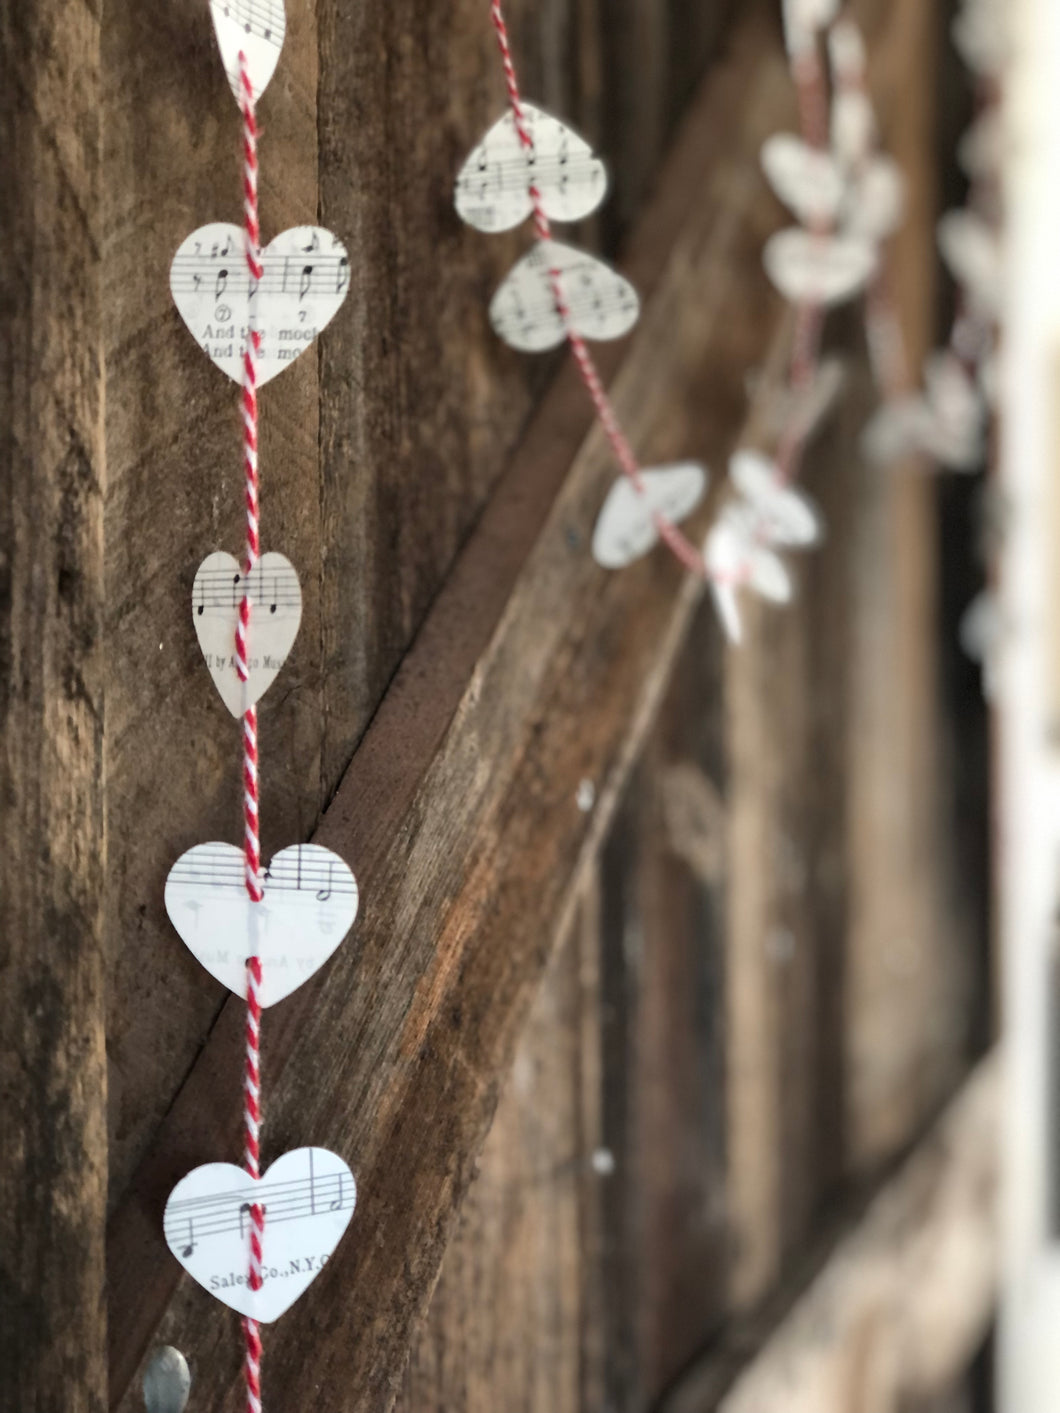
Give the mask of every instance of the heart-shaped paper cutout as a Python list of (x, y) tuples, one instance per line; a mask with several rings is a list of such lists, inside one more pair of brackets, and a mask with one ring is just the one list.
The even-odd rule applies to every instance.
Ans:
[[(166, 1204), (163, 1227), (167, 1246), (193, 1279), (227, 1306), (262, 1323), (274, 1322), (303, 1294), (332, 1255), (351, 1220), (356, 1200), (356, 1183), (345, 1161), (324, 1148), (307, 1147), (285, 1153), (257, 1181), (234, 1164), (215, 1162), (191, 1170), (173, 1189)], [(262, 1243), (262, 1286), (255, 1292), (248, 1283), (252, 1205), (264, 1208)]]
[(798, 56), (815, 45), (817, 31), (831, 23), (838, 12), (839, 0), (783, 0), (783, 16), (786, 42), (790, 55)]
[(642, 489), (638, 490), (627, 476), (620, 477), (612, 487), (595, 525), (591, 553), (603, 568), (622, 568), (648, 553), (658, 541), (659, 535), (653, 518), (658, 513), (674, 524), (678, 524), (692, 512), (701, 500), (707, 483), (706, 469), (695, 463), (679, 463), (672, 465), (643, 470), (640, 475)]
[(708, 534), (704, 547), (704, 558), (711, 577), (711, 591), (720, 620), (728, 638), (736, 644), (743, 640), (737, 593), (740, 586), (750, 587), (761, 596), (778, 603), (789, 602), (792, 596), (791, 580), (783, 563), (775, 553), (755, 538), (753, 511), (748, 507), (731, 503), (722, 513)]
[[(235, 558), (225, 552), (214, 552), (203, 561), (195, 577), (192, 596), (193, 621), (204, 659), (224, 704), (234, 716), (240, 717), (264, 695), (284, 664), (298, 632), (302, 611), (302, 597), (297, 573), (287, 558), (276, 551), (263, 554), (247, 580)], [(248, 680), (241, 681), (236, 670), (235, 641), (240, 604), (245, 592), (251, 605), (248, 637)]]
[(539, 352), (558, 346), (567, 337), (568, 328), (558, 309), (553, 284), (553, 271), (569, 313), (571, 330), (585, 338), (604, 341), (621, 337), (633, 327), (639, 315), (639, 299), (631, 284), (604, 262), (556, 241), (540, 241), (517, 263), (494, 296), (490, 306), (490, 319), (496, 333), (512, 347), (525, 352)]
[(280, 234), (260, 253), (264, 276), (252, 291), (246, 260), (244, 231), (232, 223), (211, 223), (193, 232), (177, 250), (170, 271), (171, 292), (178, 309), (193, 336), (214, 363), (239, 384), (243, 378), (243, 357), (250, 314), (261, 339), (256, 373), (259, 386), (273, 379), (309, 347), (343, 304), (349, 284), (349, 259), (344, 245), (327, 230), (311, 226), (294, 227)]
[(742, 449), (733, 453), (729, 463), (729, 474), (734, 486), (754, 510), (754, 536), (767, 544), (792, 548), (809, 548), (821, 539), (821, 517), (809, 497), (795, 488), (780, 481), (776, 465), (770, 458), (754, 450)]
[(984, 219), (974, 212), (962, 210), (947, 213), (938, 224), (938, 242), (941, 253), (953, 277), (964, 289), (977, 313), (992, 321), (1000, 316), (1003, 297), (1003, 264), (999, 240)]
[(265, 1008), (278, 1003), (314, 974), (340, 945), (356, 918), (359, 888), (347, 863), (328, 849), (310, 844), (288, 847), (275, 855), (263, 877), (263, 901), (255, 903), (246, 892), (243, 850), (227, 843), (211, 842), (188, 849), (173, 865), (165, 885), (165, 904), (170, 921), (193, 955), (215, 978), (240, 997), (246, 996), (246, 960), (258, 955), (262, 966), (261, 1003)]
[(838, 212), (844, 195), (844, 180), (835, 159), (829, 152), (814, 147), (792, 134), (778, 133), (767, 139), (761, 150), (761, 163), (766, 176), (778, 197), (807, 225), (819, 226), (831, 224)]
[(904, 216), (905, 194), (905, 182), (900, 167), (891, 159), (881, 155), (864, 164), (851, 183), (844, 206), (842, 221), (844, 233), (879, 242), (890, 236), (900, 225)]
[(529, 104), (522, 107), (533, 150), (523, 147), (511, 112), (498, 120), (468, 158), (456, 180), (455, 201), (457, 212), (470, 225), (485, 232), (501, 232), (517, 225), (533, 213), (529, 187), (536, 184), (545, 213), (554, 222), (571, 222), (585, 218), (601, 204), (607, 188), (606, 170), (587, 143), (567, 125)]
[(831, 114), (831, 145), (841, 168), (853, 171), (868, 159), (876, 143), (877, 134), (875, 114), (867, 94), (862, 89), (851, 89), (838, 92), (833, 99)]
[(839, 303), (851, 297), (864, 287), (875, 271), (877, 264), (877, 253), (872, 243), (860, 237), (819, 235), (796, 227), (776, 233), (766, 244), (763, 257), (767, 274), (783, 296), (793, 302), (809, 302), (827, 305)]
[(286, 20), (283, 0), (209, 0), (217, 41), (223, 65), (237, 101), (240, 97), (240, 52), (245, 55), (248, 77), (256, 102), (273, 76), (285, 38)]

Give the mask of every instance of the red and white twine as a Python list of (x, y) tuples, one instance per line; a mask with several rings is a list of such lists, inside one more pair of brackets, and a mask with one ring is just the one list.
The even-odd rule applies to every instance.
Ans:
[[(256, 364), (261, 336), (254, 326), (253, 297), (262, 275), (258, 210), (257, 130), (254, 95), (244, 53), (240, 53), (240, 106), (243, 122), (243, 168), (245, 249), (249, 286), (247, 334), (243, 360), (242, 410), (246, 521), (244, 590), (239, 609), (235, 645), (237, 673), (242, 683), (249, 679), (248, 643), (251, 616), (250, 577), (260, 558), (258, 444), (258, 414)], [(245, 1167), (250, 1178), (260, 1179), (261, 1080), (260, 1075), (260, 1046), (262, 970), (260, 956), (252, 955), (246, 960), (247, 1009), (244, 1096)], [(245, 885), (254, 904), (262, 901), (258, 771), (257, 710), (252, 704), (243, 714), (243, 780)], [(244, 1366), (248, 1413), (261, 1413), (261, 1342), (259, 1322), (247, 1317), (243, 1321), (245, 1341)], [(256, 1292), (262, 1286), (262, 1254), (265, 1214), (262, 1204), (250, 1205), (250, 1244), (248, 1286)]]

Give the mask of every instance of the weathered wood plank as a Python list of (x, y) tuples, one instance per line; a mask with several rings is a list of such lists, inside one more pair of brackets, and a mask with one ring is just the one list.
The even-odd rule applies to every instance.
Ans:
[(751, 1321), (738, 1324), (727, 1341), (693, 1369), (662, 1405), (659, 1413), (749, 1413), (781, 1407), (788, 1413), (896, 1413), (945, 1394), (968, 1366), (986, 1334), (996, 1291), (998, 1249), (996, 1224), (999, 1177), (999, 1062), (996, 1053), (981, 1062), (941, 1117), (852, 1228), (834, 1246), (808, 1284), (773, 1330), (764, 1333)]
[(0, 1125), (5, 1140), (0, 1179), (0, 1400), (7, 1409), (100, 1413), (106, 1398), (103, 1229), (106, 1191), (103, 916), (105, 837), (103, 805), (103, 384), (100, 282), (101, 199), (99, 6), (77, 0), (42, 0), (0, 11), (0, 66), (6, 78), (0, 104), (0, 242), (4, 253), (0, 279), (4, 332), (0, 347), (0, 935)]
[[(327, 972), (272, 1016), (265, 1032), (268, 1153), (311, 1138), (351, 1156), (363, 1183), (360, 1223), (308, 1297), (269, 1336), (266, 1374), (275, 1398), (299, 1386), (307, 1319), (314, 1325), (320, 1408), (378, 1408), (392, 1397), (414, 1322), (423, 1309), (549, 946), (555, 918), (568, 904), (576, 860), (604, 825), (604, 808), (589, 822), (573, 802), (579, 779), (610, 780), (645, 727), (697, 593), (659, 556), (627, 575), (607, 577), (593, 567), (583, 541), (613, 471), (595, 431), (569, 466), (587, 428), (583, 394), (567, 371), (558, 381), (356, 757), (316, 837), (349, 857), (366, 883), (367, 914)], [(627, 262), (642, 288), (655, 291), (614, 390), (645, 455), (664, 459), (695, 443), (715, 458), (734, 434), (743, 409), (742, 371), (768, 338), (776, 305), (756, 265), (767, 216), (754, 157), (771, 120), (783, 61), (763, 46), (761, 13), (754, 9), (702, 97)], [(234, 1147), (239, 1013), (230, 1003), (160, 1130), (155, 1153), (112, 1223), (113, 1325), (112, 1398), (120, 1404), (153, 1331), (191, 1351), (208, 1382), (202, 1397), (235, 1401), (238, 1351), (230, 1329), (202, 1293), (183, 1285), (168, 1304), (178, 1273), (160, 1252), (159, 1218), (167, 1187), (185, 1167)], [(706, 379), (717, 395), (708, 420), (700, 389)], [(689, 279), (702, 291), (698, 307), (688, 308)], [(339, 1280), (358, 1308), (333, 1299)]]

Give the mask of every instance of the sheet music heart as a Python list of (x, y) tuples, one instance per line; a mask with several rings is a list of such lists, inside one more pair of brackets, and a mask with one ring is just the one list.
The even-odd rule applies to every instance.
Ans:
[(326, 848), (309, 844), (288, 847), (275, 855), (263, 878), (264, 901), (254, 903), (247, 894), (244, 881), (244, 857), (242, 849), (219, 841), (194, 846), (179, 858), (169, 873), (165, 888), (165, 905), (170, 921), (192, 954), (215, 978), (241, 998), (246, 996), (246, 958), (256, 954), (262, 961), (261, 1001), (264, 1008), (277, 1004), (313, 975), (340, 945), (355, 920), (358, 906), (358, 887), (346, 862)]
[(276, 67), (285, 38), (286, 20), (283, 0), (210, 0), (210, 8), (221, 59), (237, 102), (240, 96), (240, 52), (245, 54), (249, 81), (256, 101), (268, 86)]
[(940, 220), (938, 228), (938, 244), (943, 257), (953, 277), (964, 289), (975, 311), (992, 322), (1000, 317), (1003, 298), (1003, 265), (999, 240), (984, 220), (973, 211), (950, 211)]
[(815, 148), (792, 134), (778, 133), (767, 139), (761, 150), (760, 159), (765, 174), (775, 193), (804, 224), (817, 226), (830, 224), (838, 213), (844, 194), (844, 181), (836, 160), (829, 152)]
[(880, 156), (872, 159), (862, 167), (851, 182), (843, 205), (842, 222), (844, 233), (864, 238), (875, 243), (886, 239), (899, 227), (904, 216), (905, 194), (905, 181), (899, 166), (890, 157)]
[(827, 305), (836, 304), (850, 298), (863, 288), (876, 270), (877, 253), (872, 243), (860, 237), (822, 235), (796, 228), (789, 228), (774, 235), (766, 244), (763, 258), (767, 274), (781, 294), (792, 302), (813, 302)]
[(707, 482), (706, 468), (694, 463), (679, 463), (640, 471), (643, 491), (638, 491), (629, 478), (623, 475), (613, 485), (596, 522), (592, 542), (592, 554), (603, 568), (623, 568), (648, 553), (658, 542), (659, 534), (653, 520), (654, 514), (661, 514), (673, 524), (679, 523), (693, 511), (702, 498)]
[(499, 120), (470, 155), (456, 179), (455, 206), (464, 221), (483, 232), (497, 232), (513, 228), (532, 214), (531, 185), (536, 185), (546, 214), (553, 222), (572, 222), (585, 218), (601, 204), (607, 189), (606, 170), (587, 143), (566, 124), (527, 103), (522, 109), (533, 144), (532, 153), (522, 146), (511, 112)]
[(754, 512), (754, 539), (770, 544), (792, 548), (808, 548), (820, 540), (822, 531), (820, 515), (808, 496), (791, 486), (785, 485), (780, 481), (776, 465), (770, 458), (754, 450), (742, 449), (733, 453), (729, 463), (729, 475), (735, 487)]
[(746, 506), (732, 504), (727, 506), (709, 532), (704, 545), (704, 558), (711, 576), (711, 591), (720, 620), (728, 638), (735, 643), (742, 642), (742, 628), (737, 595), (738, 587), (749, 586), (761, 596), (778, 603), (789, 602), (792, 596), (791, 580), (783, 563), (775, 553), (756, 539), (753, 512)]
[[(349, 1167), (339, 1156), (323, 1148), (307, 1147), (284, 1153), (257, 1181), (234, 1164), (217, 1162), (195, 1168), (174, 1186), (164, 1212), (164, 1235), (171, 1252), (197, 1283), (233, 1310), (265, 1324), (277, 1320), (306, 1291), (332, 1255), (352, 1218), (357, 1188)], [(262, 1287), (254, 1292), (248, 1285), (251, 1206), (264, 1207)]]
[(193, 232), (178, 249), (171, 266), (170, 281), (174, 302), (194, 338), (217, 366), (240, 385), (250, 304), (261, 340), (257, 369), (258, 386), (274, 378), (310, 347), (341, 306), (349, 285), (349, 259), (344, 245), (326, 229), (310, 226), (294, 227), (278, 235), (260, 254), (265, 273), (252, 292), (245, 256), (244, 232), (237, 225), (217, 222), (206, 225)]
[(604, 341), (621, 337), (633, 327), (639, 315), (639, 300), (633, 286), (609, 266), (592, 256), (555, 241), (538, 241), (511, 271), (494, 296), (489, 311), (494, 331), (510, 346), (522, 352), (544, 351), (560, 345), (567, 336), (567, 327), (556, 306), (551, 271), (556, 270), (573, 331), (587, 339)]
[(783, 0), (783, 15), (786, 45), (791, 56), (799, 56), (816, 43), (816, 35), (819, 30), (832, 23), (838, 12), (840, 0)]
[[(195, 576), (192, 594), (193, 622), (204, 659), (226, 708), (238, 719), (265, 694), (286, 661), (298, 632), (302, 611), (302, 595), (296, 571), (285, 556), (274, 551), (263, 554), (249, 577), (249, 589), (237, 559), (224, 552), (213, 552), (202, 562)], [(248, 639), (248, 680), (242, 683), (236, 670), (235, 639), (240, 603), (246, 589), (252, 606)]]

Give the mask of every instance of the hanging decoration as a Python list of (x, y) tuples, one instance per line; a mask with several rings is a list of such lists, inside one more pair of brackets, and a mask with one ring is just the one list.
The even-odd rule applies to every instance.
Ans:
[[(780, 293), (796, 307), (787, 384), (770, 411), (771, 449), (737, 448), (729, 463), (730, 494), (700, 549), (677, 527), (700, 505), (708, 475), (697, 463), (642, 469), (600, 380), (586, 341), (616, 339), (631, 331), (640, 312), (636, 291), (605, 262), (553, 239), (552, 224), (580, 219), (594, 212), (607, 194), (607, 173), (590, 145), (559, 120), (524, 102), (518, 84), (500, 0), (491, 0), (490, 8), (504, 72), (509, 109), (472, 152), (457, 177), (455, 199), (460, 217), (482, 232), (504, 231), (532, 218), (535, 243), (500, 286), (489, 309), (496, 334), (518, 351), (539, 352), (567, 342), (622, 474), (605, 499), (592, 539), (593, 555), (604, 568), (622, 569), (663, 542), (687, 569), (709, 583), (725, 633), (735, 642), (742, 636), (739, 595), (745, 588), (779, 604), (792, 598), (792, 581), (779, 551), (805, 550), (820, 541), (821, 517), (806, 495), (795, 488), (805, 449), (840, 392), (842, 367), (820, 355), (826, 309), (864, 294), (874, 364), (891, 387), (903, 380), (901, 340), (882, 274), (881, 246), (902, 221), (903, 181), (894, 162), (876, 151), (876, 124), (864, 80), (864, 45), (854, 24), (838, 16), (838, 0), (784, 0), (785, 39), (800, 112), (800, 134), (774, 134), (763, 147), (762, 162), (766, 177), (799, 223), (772, 236), (763, 253), (766, 272)], [(831, 85), (821, 51), (822, 36), (828, 39)]]
[(204, 969), (247, 1003), (244, 1076), (244, 1166), (215, 1161), (195, 1169), (178, 1182), (165, 1207), (164, 1236), (175, 1257), (204, 1289), (243, 1316), (247, 1413), (261, 1413), (261, 1325), (282, 1315), (315, 1278), (334, 1250), (353, 1214), (357, 1189), (350, 1168), (340, 1156), (314, 1146), (287, 1152), (261, 1172), (262, 1087), (261, 1012), (284, 999), (323, 965), (345, 938), (358, 912), (358, 885), (344, 860), (320, 846), (298, 844), (281, 850), (264, 869), (260, 855), (258, 703), (278, 676), (296, 640), (302, 613), (302, 592), (296, 569), (282, 553), (260, 548), (258, 388), (279, 374), (312, 344), (341, 306), (349, 284), (349, 261), (343, 243), (321, 227), (303, 226), (283, 232), (263, 248), (259, 228), (256, 106), (279, 61), (286, 28), (283, 0), (209, 0), (222, 63), (242, 116), (244, 225), (214, 222), (194, 231), (178, 248), (169, 274), (174, 303), (206, 356), (241, 387), (246, 534), (242, 562), (221, 549), (207, 555), (195, 575), (190, 611), (206, 666), (226, 709), (240, 720), (244, 831), (242, 846), (212, 841), (188, 849), (171, 869), (164, 900), (174, 928)]

